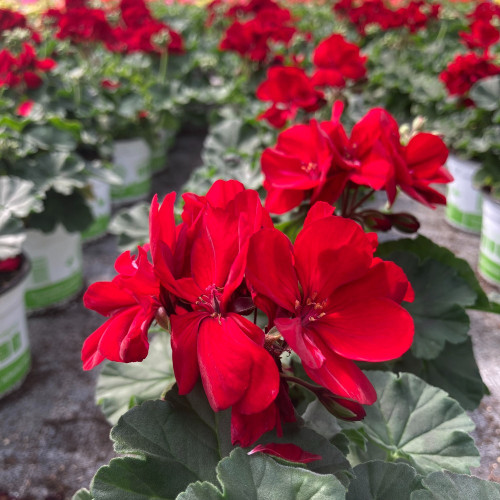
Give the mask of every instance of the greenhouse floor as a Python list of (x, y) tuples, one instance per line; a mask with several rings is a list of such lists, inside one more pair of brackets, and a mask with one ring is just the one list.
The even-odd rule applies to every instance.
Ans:
[[(64, 307), (29, 319), (33, 361), (31, 371), (22, 387), (0, 401), (0, 500), (20, 499), (49, 500), (70, 499), (73, 493), (81, 487), (87, 487), (98, 467), (108, 462), (114, 455), (109, 437), (110, 428), (94, 401), (94, 389), (97, 371), (85, 372), (81, 369), (80, 350), (83, 340), (103, 322), (101, 317), (83, 307), (81, 296)], [(476, 311), (469, 311), (474, 348), (482, 376), (491, 393), (471, 415), (477, 426), (475, 438), (481, 453), (481, 466), (473, 472), (482, 478), (500, 481), (500, 371), (498, 366), (500, 354), (500, 316)], [(416, 214), (422, 224), (421, 233), (436, 242), (449, 248), (458, 256), (465, 259), (476, 269), (479, 241), (479, 237), (461, 232), (446, 225), (442, 208), (432, 211), (424, 207), (419, 207)], [(154, 178), (154, 191), (163, 194), (180, 187), (186, 181), (192, 167), (198, 165), (203, 133), (182, 133), (169, 157), (169, 168)], [(113, 264), (118, 252), (114, 236), (108, 236), (85, 247), (84, 256), (84, 269), (87, 283), (110, 279), (113, 275)], [(487, 293), (499, 291), (481, 280)]]

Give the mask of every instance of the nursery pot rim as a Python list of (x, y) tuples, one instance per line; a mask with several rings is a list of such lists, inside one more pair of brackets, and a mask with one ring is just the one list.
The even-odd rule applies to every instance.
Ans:
[(22, 261), (20, 267), (14, 271), (11, 272), (13, 276), (5, 285), (0, 284), (0, 296), (4, 295), (8, 292), (15, 288), (26, 279), (31, 269), (31, 264), (29, 259), (23, 251), (20, 255)]

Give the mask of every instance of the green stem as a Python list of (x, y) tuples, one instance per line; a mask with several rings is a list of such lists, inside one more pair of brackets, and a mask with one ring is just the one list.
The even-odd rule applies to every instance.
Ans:
[(159, 73), (159, 82), (161, 85), (165, 85), (167, 76), (168, 62), (168, 50), (165, 50), (162, 54), (160, 58)]

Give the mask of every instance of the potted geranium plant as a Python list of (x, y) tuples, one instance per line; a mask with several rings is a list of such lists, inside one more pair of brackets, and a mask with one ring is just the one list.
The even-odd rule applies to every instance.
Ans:
[(41, 208), (39, 202), (34, 195), (32, 183), (18, 178), (0, 177), (0, 315), (2, 319), (2, 325), (0, 329), (0, 398), (12, 391), (21, 384), (29, 371), (31, 359), (30, 346), (24, 301), (25, 288), (30, 269), (30, 263), (22, 247), (26, 235), (20, 218), (27, 216), (30, 211)]

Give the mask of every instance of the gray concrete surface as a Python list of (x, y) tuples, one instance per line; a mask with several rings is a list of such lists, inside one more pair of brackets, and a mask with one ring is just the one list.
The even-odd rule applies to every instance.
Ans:
[[(68, 500), (78, 488), (87, 487), (96, 470), (114, 456), (109, 438), (109, 426), (94, 402), (94, 389), (97, 371), (85, 372), (81, 369), (80, 352), (82, 342), (103, 321), (100, 316), (83, 308), (81, 297), (64, 307), (45, 315), (30, 318), (29, 327), (32, 346), (33, 366), (28, 378), (20, 389), (0, 401), (0, 500), (20, 499), (25, 500)], [(496, 468), (500, 460), (500, 374), (498, 370), (498, 359), (500, 352), (500, 316), (473, 311), (471, 315), (473, 341), (481, 372), (492, 393), (472, 415), (477, 425), (475, 437), (481, 452), (481, 467), (474, 472), (481, 477), (500, 480), (500, 473)], [(422, 207), (417, 210), (422, 223), (421, 233), (449, 248), (476, 268), (479, 238), (453, 229), (445, 223), (442, 209), (432, 211)], [(192, 167), (198, 164), (202, 135), (183, 134), (169, 157), (169, 169), (155, 177), (153, 191), (163, 193), (176, 189), (184, 183)], [(118, 252), (114, 237), (109, 236), (86, 247), (84, 255), (84, 267), (87, 283), (110, 279), (113, 274), (113, 264)], [(483, 283), (487, 291), (494, 291), (493, 287)]]

